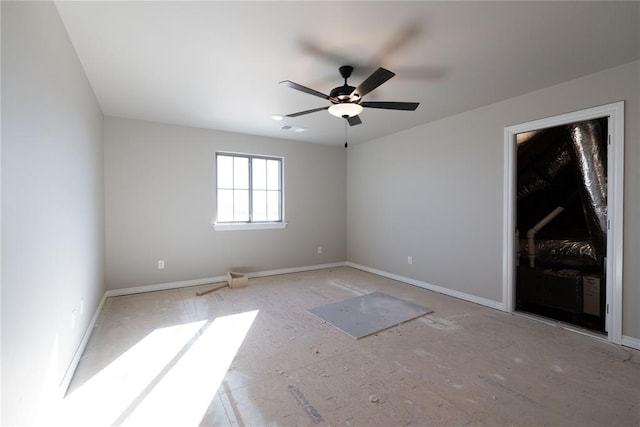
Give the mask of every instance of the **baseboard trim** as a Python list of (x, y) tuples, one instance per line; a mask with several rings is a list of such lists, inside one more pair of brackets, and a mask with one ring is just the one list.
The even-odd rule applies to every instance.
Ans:
[(107, 297), (105, 292), (102, 297), (91, 319), (80, 343), (74, 354), (74, 355), (67, 369), (59, 386), (59, 397), (64, 398), (73, 377), (90, 338), (100, 313), (101, 312)]
[[(226, 276), (213, 277), (129, 288), (107, 290), (102, 297), (95, 311), (91, 320), (59, 386), (60, 398), (64, 397), (90, 338), (98, 318), (107, 298), (111, 297), (173, 289), (223, 282), (227, 280)], [(403, 276), (391, 273), (350, 262), (331, 263), (247, 273), (248, 278), (272, 276), (347, 266), (429, 290), (505, 312), (505, 308), (502, 303), (446, 288)], [(628, 347), (640, 350), (640, 339), (622, 335), (622, 345)]]
[(429, 290), (460, 299), (495, 309), (502, 311), (504, 311), (504, 305), (500, 302), (490, 300), (454, 290), (435, 285), (425, 282), (403, 276), (375, 269), (362, 265), (350, 262), (346, 262), (346, 265), (351, 267), (384, 277), (406, 283)]
[(628, 347), (633, 348), (637, 350), (640, 350), (640, 339), (622, 335), (622, 345)]
[[(227, 275), (213, 277), (166, 283), (127, 288), (107, 290), (105, 294), (107, 298), (111, 297), (129, 295), (188, 287), (209, 284), (219, 283), (227, 281)], [(332, 263), (306, 266), (254, 272), (247, 273), (248, 278), (262, 277), (316, 270), (345, 266), (345, 262)]]
[(332, 268), (342, 267), (347, 264), (344, 262), (335, 262), (337, 263), (332, 263), (306, 266), (290, 268), (271, 270), (261, 272), (249, 273), (246, 275), (250, 278), (255, 277), (263, 277), (294, 273), (317, 270)]
[[(351, 267), (384, 277), (399, 281), (443, 294), (460, 299), (475, 303), (502, 311), (506, 311), (505, 307), (502, 303), (453, 290), (399, 275), (375, 269), (362, 265), (346, 261), (345, 265)], [(635, 349), (640, 350), (640, 339), (622, 335), (621, 345)], [(569, 325), (564, 325), (563, 327), (573, 332), (579, 333), (606, 342), (614, 343), (605, 338), (583, 331), (578, 328), (574, 328)], [(554, 321), (550, 321), (521, 313), (514, 313), (522, 316), (546, 323), (553, 326), (557, 326), (558, 322)]]
[(131, 295), (135, 294), (152, 292), (166, 290), (177, 289), (187, 287), (224, 282), (228, 279), (226, 276), (216, 276), (218, 277), (213, 277), (166, 283), (157, 284), (134, 287), (107, 290), (105, 294), (107, 298), (119, 296)]

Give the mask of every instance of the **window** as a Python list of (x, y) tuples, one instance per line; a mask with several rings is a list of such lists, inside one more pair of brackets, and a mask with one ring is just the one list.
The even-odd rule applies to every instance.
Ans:
[(217, 230), (257, 228), (284, 228), (282, 178), (283, 162), (282, 158), (240, 154), (218, 153), (216, 157), (217, 195), (217, 220), (215, 225)]

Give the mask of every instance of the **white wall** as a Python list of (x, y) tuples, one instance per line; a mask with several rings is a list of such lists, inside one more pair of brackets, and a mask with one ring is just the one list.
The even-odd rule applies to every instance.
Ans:
[[(104, 292), (104, 237), (102, 114), (53, 3), (45, 2), (2, 2), (2, 319), (2, 425), (31, 424), (46, 419), (46, 407), (69, 366)], [(71, 310), (77, 312), (77, 324), (71, 327)], [(84, 299), (84, 313), (80, 314), (80, 299)]]
[[(640, 265), (637, 261), (640, 245), (640, 145), (639, 141), (640, 65), (636, 62), (484, 107), (350, 148), (348, 156), (348, 174), (347, 257), (350, 262), (446, 288), (476, 298), (502, 302), (503, 172), (503, 131), (507, 126), (623, 100), (625, 104), (625, 171), (624, 212), (623, 335), (640, 339)], [(409, 255), (413, 256), (413, 265), (406, 264)]]
[[(232, 269), (251, 272), (342, 262), (346, 259), (346, 156), (344, 148), (312, 144), (108, 117), (105, 121), (105, 167), (107, 288), (114, 289), (168, 283), (222, 276)], [(215, 197), (215, 151), (241, 152), (284, 157), (285, 215), (289, 224), (286, 229), (241, 231), (214, 231), (212, 224), (216, 214)], [(165, 270), (157, 269), (157, 260), (165, 260)], [(323, 254), (317, 254), (317, 246), (323, 246)]]

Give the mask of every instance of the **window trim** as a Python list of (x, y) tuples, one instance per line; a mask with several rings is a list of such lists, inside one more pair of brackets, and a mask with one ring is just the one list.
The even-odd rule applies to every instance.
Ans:
[(280, 229), (287, 228), (288, 222), (280, 221), (278, 222), (230, 222), (220, 223), (216, 222), (212, 225), (216, 231), (227, 231), (250, 230)]
[[(215, 172), (215, 207), (216, 211), (213, 226), (216, 231), (254, 230), (277, 229), (284, 229), (288, 224), (285, 218), (284, 160), (283, 156), (266, 155), (245, 153), (224, 151), (216, 151)], [(218, 210), (218, 187), (217, 182), (218, 178), (217, 169), (217, 160), (219, 155), (223, 156), (240, 157), (244, 157), (249, 159), (249, 177), (250, 219), (253, 214), (251, 201), (253, 196), (252, 193), (252, 159), (278, 160), (280, 163), (280, 205), (281, 219), (277, 221), (250, 221), (220, 222), (217, 220)]]

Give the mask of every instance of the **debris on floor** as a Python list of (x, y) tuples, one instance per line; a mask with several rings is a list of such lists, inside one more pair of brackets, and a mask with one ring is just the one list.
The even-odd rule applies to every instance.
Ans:
[(196, 292), (196, 296), (201, 296), (214, 292), (223, 288), (224, 288), (228, 286), (226, 283), (214, 287), (210, 289), (204, 291)]
[(248, 285), (248, 279), (246, 274), (237, 272), (227, 272), (227, 283), (216, 286), (210, 289), (204, 291), (196, 292), (196, 296), (202, 296), (216, 291), (226, 287), (234, 288), (245, 287)]
[(289, 384), (288, 388), (291, 393), (298, 402), (301, 405), (311, 418), (316, 425), (324, 421), (322, 417), (318, 412), (308, 401), (302, 392), (295, 386)]

